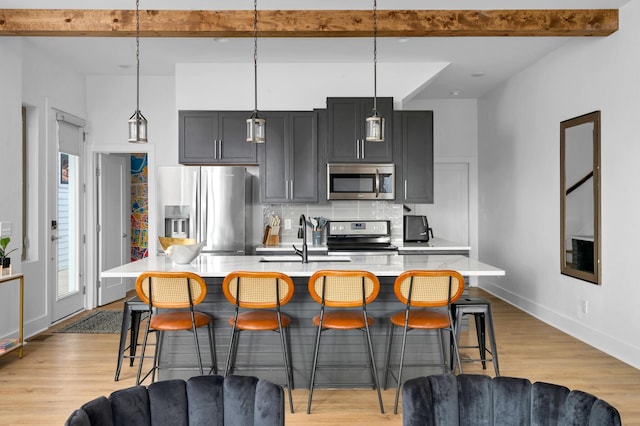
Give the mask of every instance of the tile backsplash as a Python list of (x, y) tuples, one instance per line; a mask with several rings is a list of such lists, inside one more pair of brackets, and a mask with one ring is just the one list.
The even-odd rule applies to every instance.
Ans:
[[(403, 213), (403, 204), (396, 204), (390, 201), (334, 201), (323, 204), (274, 204), (262, 205), (263, 211), (263, 225), (267, 226), (269, 215), (277, 215), (281, 218), (280, 233), (280, 243), (295, 243), (300, 241), (297, 235), (300, 214), (304, 214), (307, 217), (323, 217), (330, 220), (369, 220), (374, 219), (391, 221), (391, 237), (394, 242), (402, 241), (403, 227), (402, 219)], [(291, 229), (285, 229), (286, 219), (291, 219)], [(311, 243), (311, 233), (309, 228), (307, 234), (308, 243)], [(326, 243), (326, 232), (323, 232), (323, 243)]]

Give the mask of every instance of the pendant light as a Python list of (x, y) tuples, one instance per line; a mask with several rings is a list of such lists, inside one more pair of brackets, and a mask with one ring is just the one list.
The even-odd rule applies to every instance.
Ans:
[(254, 107), (253, 114), (246, 121), (246, 141), (253, 143), (262, 143), (266, 142), (266, 120), (259, 117), (257, 105), (257, 0), (254, 0), (254, 77)]
[(147, 121), (140, 111), (139, 104), (139, 94), (140, 90), (139, 77), (140, 64), (139, 53), (139, 0), (136, 0), (136, 78), (136, 110), (129, 120), (129, 137), (128, 141), (131, 143), (147, 143)]
[(378, 114), (377, 107), (377, 1), (373, 0), (373, 21), (374, 27), (373, 34), (374, 50), (373, 48), (374, 68), (374, 94), (372, 115), (366, 118), (366, 141), (377, 142), (384, 142), (385, 126), (385, 119)]

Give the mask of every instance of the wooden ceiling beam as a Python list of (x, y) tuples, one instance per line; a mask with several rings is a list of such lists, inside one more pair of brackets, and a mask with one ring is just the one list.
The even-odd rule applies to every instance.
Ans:
[[(378, 36), (383, 37), (426, 37), (561, 36), (607, 36), (618, 30), (618, 9), (548, 9), (544, 10), (378, 10)], [(135, 35), (135, 10), (41, 9), (0, 9), (0, 36), (68, 36), (119, 37)], [(373, 24), (372, 10), (259, 10), (259, 37), (371, 37)], [(140, 35), (144, 37), (251, 37), (253, 33), (253, 10), (228, 10), (220, 11), (198, 10), (140, 10)]]

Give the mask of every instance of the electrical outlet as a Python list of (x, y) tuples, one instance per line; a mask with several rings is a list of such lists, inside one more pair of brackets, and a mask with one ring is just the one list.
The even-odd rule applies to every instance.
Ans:
[(12, 234), (12, 222), (0, 222), (0, 237), (10, 237)]
[(284, 229), (286, 230), (290, 230), (292, 227), (292, 223), (291, 219), (285, 219), (284, 222)]

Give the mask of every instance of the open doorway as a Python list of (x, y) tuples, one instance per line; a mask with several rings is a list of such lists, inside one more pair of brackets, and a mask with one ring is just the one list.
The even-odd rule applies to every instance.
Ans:
[(88, 234), (88, 244), (91, 249), (91, 258), (88, 263), (90, 272), (95, 279), (95, 285), (91, 290), (89, 297), (94, 307), (106, 304), (124, 297), (128, 291), (134, 288), (135, 278), (114, 279), (102, 279), (99, 272), (148, 256), (150, 249), (155, 251), (155, 245), (150, 244), (148, 197), (150, 186), (149, 166), (153, 160), (153, 155), (145, 149), (135, 153), (130, 151), (131, 146), (127, 145), (126, 151), (124, 146), (108, 150), (96, 149), (92, 154), (93, 181), (90, 185), (92, 201), (90, 209), (88, 229), (96, 231)]

